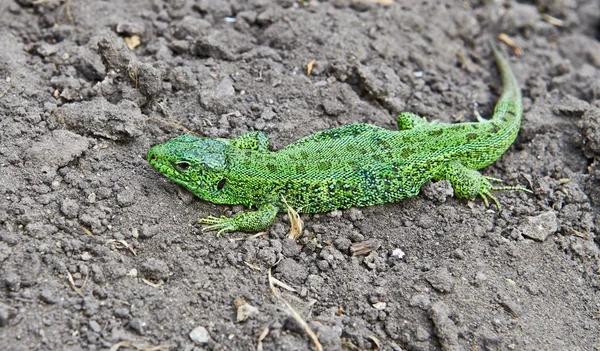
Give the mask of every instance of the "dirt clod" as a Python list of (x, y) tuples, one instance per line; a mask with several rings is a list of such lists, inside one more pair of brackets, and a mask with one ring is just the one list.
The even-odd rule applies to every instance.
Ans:
[(555, 233), (558, 229), (558, 220), (554, 211), (548, 211), (534, 217), (527, 217), (523, 223), (519, 226), (519, 230), (523, 233), (524, 236), (540, 241), (544, 241), (550, 235)]

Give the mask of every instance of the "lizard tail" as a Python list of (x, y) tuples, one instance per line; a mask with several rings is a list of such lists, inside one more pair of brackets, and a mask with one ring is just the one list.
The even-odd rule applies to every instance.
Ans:
[(521, 124), (522, 110), (522, 104), (521, 91), (516, 77), (512, 71), (507, 61), (495, 44), (491, 43), (491, 48), (499, 71), (501, 76), (503, 89), (494, 110), (494, 113), (490, 121), (499, 127), (503, 130), (500, 134), (506, 143), (506, 145), (510, 145), (515, 139)]
[(500, 73), (501, 75), (503, 90), (498, 102), (507, 101), (518, 103), (520, 106), (521, 102), (521, 92), (518, 81), (512, 70), (509, 65), (508, 62), (501, 52), (499, 48), (492, 42), (490, 42), (491, 49)]

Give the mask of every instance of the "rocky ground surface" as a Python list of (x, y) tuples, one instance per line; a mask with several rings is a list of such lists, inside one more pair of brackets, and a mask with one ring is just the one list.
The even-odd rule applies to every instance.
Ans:
[[(316, 346), (281, 298), (306, 321), (326, 350), (600, 350), (600, 3), (596, 1), (395, 1), (391, 5), (346, 0), (320, 1), (137, 0), (123, 1), (37, 0), (1, 0), (0, 7), (0, 344), (3, 350), (315, 350)], [(397, 112), (408, 110), (445, 122), (475, 121), (474, 108), (489, 117), (499, 93), (499, 77), (487, 44), (503, 32), (523, 51), (521, 55), (500, 41), (523, 88), (525, 113), (519, 137), (502, 158), (484, 170), (484, 174), (529, 187), (534, 192), (498, 192), (503, 209), (485, 208), (481, 200), (456, 200), (446, 182), (428, 184), (417, 197), (398, 203), (305, 216), (304, 236), (296, 241), (287, 238), (288, 217), (281, 214), (265, 236), (201, 234), (195, 220), (208, 215), (229, 215), (245, 210), (238, 206), (219, 206), (204, 202), (160, 176), (144, 160), (148, 147), (188, 131), (210, 137), (234, 137), (253, 129), (268, 132), (275, 150), (313, 132), (354, 122), (366, 122), (393, 129)], [(267, 271), (296, 291), (279, 288), (280, 298), (272, 296)], [(355, 249), (367, 246), (372, 250), (364, 253)]]

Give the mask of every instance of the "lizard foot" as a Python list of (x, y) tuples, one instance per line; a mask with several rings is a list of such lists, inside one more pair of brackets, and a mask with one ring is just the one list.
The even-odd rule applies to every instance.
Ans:
[(257, 232), (265, 229), (273, 222), (278, 211), (278, 208), (273, 204), (267, 203), (262, 205), (255, 211), (240, 213), (232, 217), (227, 217), (223, 216), (219, 217), (210, 216), (199, 220), (199, 223), (209, 225), (202, 229), (202, 232), (217, 231), (217, 237), (220, 237), (223, 233), (236, 231), (251, 232)]
[(219, 238), (223, 233), (235, 231), (237, 227), (233, 223), (233, 218), (223, 216), (219, 217), (209, 216), (199, 220), (198, 223), (209, 225), (208, 226), (203, 227), (201, 231), (204, 232), (214, 231), (218, 231), (216, 235)]
[(523, 191), (531, 193), (531, 190), (518, 186), (494, 186), (491, 182), (502, 182), (501, 179), (485, 176), (480, 173), (476, 170), (467, 168), (458, 161), (451, 161), (445, 167), (441, 169), (439, 174), (433, 180), (450, 180), (456, 197), (470, 199), (474, 199), (479, 196), (483, 199), (485, 206), (489, 208), (489, 198), (493, 201), (497, 208), (501, 210), (501, 205), (491, 192), (494, 191), (499, 191), (514, 190)]
[(503, 182), (502, 179), (495, 178), (487, 176), (483, 176), (485, 183), (483, 187), (479, 191), (478, 195), (482, 197), (483, 200), (486, 207), (489, 207), (489, 203), (488, 198), (490, 198), (495, 204), (500, 211), (501, 207), (499, 202), (493, 195), (490, 191), (504, 191), (511, 190), (524, 191), (529, 193), (533, 193), (532, 191), (524, 187), (518, 186), (492, 186), (490, 181), (499, 182)]

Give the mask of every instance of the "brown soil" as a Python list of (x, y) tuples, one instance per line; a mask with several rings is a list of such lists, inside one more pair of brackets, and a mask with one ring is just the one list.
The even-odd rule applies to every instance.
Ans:
[[(280, 290), (283, 298), (306, 320), (325, 350), (599, 350), (600, 342), (600, 2), (588, 1), (396, 1), (391, 6), (346, 0), (320, 1), (206, 0), (59, 1), (4, 0), (0, 2), (0, 344), (3, 350), (194, 350), (257, 350), (259, 335), (267, 328), (262, 350), (315, 350), (314, 344), (281, 301), (270, 294), (268, 272), (297, 291)], [(500, 89), (499, 78), (487, 43), (504, 32), (523, 50), (519, 57), (501, 43), (523, 88), (525, 114), (520, 135), (505, 155), (482, 173), (531, 188), (535, 192), (498, 192), (503, 209), (485, 208), (481, 200), (455, 200), (447, 183), (427, 184), (419, 196), (399, 203), (302, 217), (307, 227), (298, 242), (286, 238), (290, 222), (281, 214), (265, 237), (240, 240), (248, 235), (236, 232), (219, 238), (201, 232), (195, 220), (208, 215), (229, 215), (246, 209), (203, 202), (157, 174), (144, 159), (149, 146), (189, 131), (208, 137), (234, 137), (253, 129), (268, 132), (275, 150), (316, 131), (355, 122), (365, 122), (395, 129), (395, 114), (406, 109), (444, 122), (474, 121), (474, 108), (489, 117)], [(235, 300), (243, 299), (258, 310), (248, 320), (237, 322)], [(355, 245), (371, 245), (373, 250), (363, 255), (352, 255)], [(307, 65), (315, 59), (311, 74), (306, 76)]]

